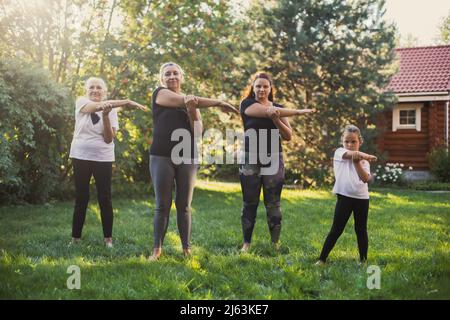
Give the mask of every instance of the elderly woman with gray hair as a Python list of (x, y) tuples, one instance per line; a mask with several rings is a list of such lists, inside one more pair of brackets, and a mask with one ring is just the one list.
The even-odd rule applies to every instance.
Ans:
[(112, 248), (112, 237), (113, 215), (111, 191), (112, 164), (115, 160), (114, 149), (114, 140), (116, 132), (119, 128), (117, 112), (117, 107), (145, 110), (147, 108), (132, 100), (105, 100), (107, 91), (106, 83), (103, 79), (92, 77), (85, 82), (86, 95), (77, 99), (75, 107), (75, 128), (69, 156), (72, 160), (73, 165), (76, 197), (73, 216), (72, 233), (72, 244), (80, 241), (86, 215), (86, 211), (89, 200), (89, 186), (92, 175), (94, 176), (100, 209), (105, 245)]

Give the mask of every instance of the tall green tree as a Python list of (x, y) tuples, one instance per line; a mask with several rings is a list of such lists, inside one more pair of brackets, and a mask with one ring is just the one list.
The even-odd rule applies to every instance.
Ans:
[(299, 1), (279, 0), (271, 5), (253, 6), (248, 15), (253, 16), (255, 48), (259, 48), (259, 68), (273, 73), (275, 83), (279, 89), (277, 98), (290, 107), (299, 108), (318, 108), (317, 114), (293, 119), (293, 126), (297, 138), (287, 145), (288, 155), (292, 177), (298, 179), (306, 186), (331, 181), (332, 154), (335, 148), (339, 146), (342, 128), (350, 123), (360, 126), (366, 139), (365, 148), (374, 148), (374, 122), (376, 114), (392, 104), (392, 97), (383, 93), (383, 89), (388, 83), (395, 42), (395, 28), (384, 21), (384, 1), (374, 0), (349, 1), (335, 0), (321, 1), (311, 0)]
[(42, 67), (49, 70), (55, 80), (70, 87), (73, 92), (80, 92), (81, 88), (80, 81), (87, 76), (94, 74), (104, 76), (107, 72), (105, 68), (106, 57), (112, 50), (111, 46), (116, 30), (114, 24), (118, 16), (118, 0), (73, 0), (19, 1), (3, 0), (0, 6), (0, 39), (2, 44), (0, 48), (2, 57), (18, 57), (25, 61), (33, 62)]
[[(220, 97), (227, 99), (237, 99), (242, 87), (240, 72), (236, 67), (241, 51), (241, 41), (244, 31), (242, 25), (234, 18), (228, 1), (218, 0), (194, 0), (189, 2), (180, 0), (164, 1), (140, 1), (124, 0), (119, 3), (124, 23), (123, 28), (115, 41), (117, 47), (107, 58), (110, 64), (119, 66), (112, 79), (117, 96), (127, 96), (148, 106), (151, 106), (151, 93), (159, 84), (159, 68), (162, 63), (172, 61), (180, 64), (186, 73), (183, 88), (184, 92), (203, 96)], [(118, 138), (117, 151), (128, 156), (118, 160), (118, 167), (129, 180), (149, 179), (148, 168), (148, 150), (152, 137), (152, 123), (151, 114), (129, 113), (124, 115), (126, 130), (122, 130)], [(205, 128), (213, 127), (223, 128), (224, 124), (219, 121), (219, 113), (215, 110), (202, 110)], [(235, 126), (239, 122), (236, 117)]]
[[(189, 93), (226, 98), (236, 98), (241, 88), (239, 72), (236, 68), (240, 55), (240, 42), (244, 30), (234, 17), (228, 1), (183, 1), (79, 0), (17, 1), (5, 0), (0, 3), (0, 55), (2, 59), (16, 57), (23, 61), (32, 62), (49, 71), (55, 81), (68, 87), (73, 98), (84, 94), (83, 81), (90, 76), (99, 76), (105, 79), (108, 85), (108, 94), (111, 99), (128, 97), (150, 106), (152, 90), (158, 85), (159, 65), (170, 60), (180, 63), (186, 71), (185, 91)], [(120, 115), (121, 129), (116, 140), (116, 169), (114, 178), (127, 181), (148, 180), (148, 148), (151, 142), (151, 114), (124, 112)], [(204, 111), (205, 126), (220, 126), (217, 111)], [(71, 174), (68, 153), (63, 153), (63, 166), (66, 171), (64, 175), (69, 179)], [(67, 110), (65, 128), (73, 128), (72, 108)], [(70, 145), (71, 132), (64, 130), (64, 137)]]

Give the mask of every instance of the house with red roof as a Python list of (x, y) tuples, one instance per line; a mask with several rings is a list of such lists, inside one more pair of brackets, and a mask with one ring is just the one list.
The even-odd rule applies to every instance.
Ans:
[(397, 103), (393, 108), (382, 113), (379, 118), (378, 125), (383, 127), (385, 131), (377, 140), (380, 151), (387, 152), (388, 157), (387, 162), (402, 163), (407, 167), (411, 167), (418, 173), (423, 172), (426, 176), (428, 165), (427, 154), (435, 147), (441, 145), (449, 146), (449, 112), (450, 90), (450, 44), (441, 46), (406, 48), (395, 49), (400, 63), (398, 72), (392, 78), (387, 88), (397, 96)]

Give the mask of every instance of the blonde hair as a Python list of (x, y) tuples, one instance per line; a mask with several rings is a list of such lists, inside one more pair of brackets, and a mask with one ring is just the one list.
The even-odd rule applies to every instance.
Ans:
[(182, 76), (183, 79), (184, 77), (184, 72), (182, 68), (177, 63), (171, 62), (165, 62), (160, 68), (159, 75), (160, 79), (160, 83), (163, 87), (164, 85), (163, 79), (164, 75), (164, 69), (169, 66), (174, 66), (178, 68)]
[(91, 82), (94, 81), (98, 81), (100, 84), (103, 90), (103, 94), (102, 99), (103, 99), (106, 97), (107, 93), (107, 87), (106, 82), (101, 78), (95, 77), (91, 77), (87, 79), (85, 83), (85, 87), (86, 93), (88, 89)]
[(363, 140), (360, 129), (354, 125), (348, 124), (350, 125), (346, 125), (344, 129), (342, 134), (341, 139), (343, 139), (346, 133), (355, 133), (357, 134), (361, 144), (363, 143)]

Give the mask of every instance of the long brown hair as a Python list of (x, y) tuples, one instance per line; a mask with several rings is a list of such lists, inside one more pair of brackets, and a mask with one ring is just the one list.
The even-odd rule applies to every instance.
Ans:
[(253, 86), (256, 80), (260, 78), (268, 80), (270, 84), (271, 88), (270, 92), (269, 93), (268, 99), (273, 102), (273, 98), (275, 93), (275, 89), (273, 85), (272, 77), (267, 73), (263, 72), (257, 72), (252, 78), (252, 80), (249, 86), (245, 91), (243, 97), (243, 99), (255, 99), (255, 93), (253, 89)]

